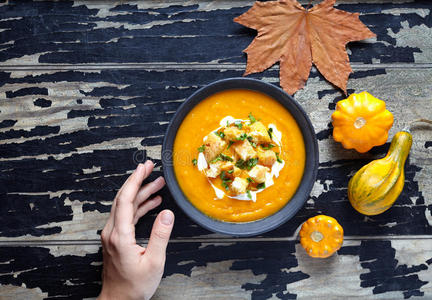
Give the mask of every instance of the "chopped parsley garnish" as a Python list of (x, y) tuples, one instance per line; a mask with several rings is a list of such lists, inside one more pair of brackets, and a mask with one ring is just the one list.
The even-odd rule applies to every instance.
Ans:
[(275, 152), (277, 160), (277, 162), (282, 163), (282, 161), (280, 157), (279, 158), (279, 153), (277, 152)]
[(261, 144), (261, 147), (265, 150), (269, 150), (273, 148), (274, 147), (276, 146), (272, 144), (265, 145)]
[(230, 183), (233, 181), (231, 180), (227, 177), (226, 178), (226, 174), (225, 171), (222, 171), (220, 175), (220, 177), (222, 181), (222, 185), (226, 190), (230, 190), (229, 189), (228, 183)]
[(230, 141), (228, 146), (227, 149), (229, 149), (234, 143), (234, 141)]
[(229, 127), (230, 125), (229, 120), (227, 120), (226, 127)]
[(198, 152), (204, 152), (205, 148), (205, 145), (201, 145), (203, 146), (198, 147)]
[(248, 177), (247, 180), (249, 183), (253, 183), (254, 181), (252, 178)]
[(252, 136), (247, 136), (247, 139), (254, 148), (258, 147), (257, 146), (256, 143), (253, 142), (253, 140)]
[(232, 174), (234, 171), (234, 169), (229, 170), (227, 172), (228, 174)]
[(192, 162), (194, 166), (197, 165), (197, 159), (193, 159)]
[(210, 164), (217, 163), (215, 162), (222, 161), (222, 157), (221, 159), (220, 155), (216, 156), (212, 161), (211, 159)]
[(247, 134), (245, 133), (241, 134), (237, 139), (243, 141), (247, 138)]
[(229, 187), (227, 183), (223, 181), (222, 184), (222, 185), (225, 189), (226, 190), (228, 191), (229, 189)]
[(227, 161), (233, 162), (232, 161), (234, 160), (229, 156), (225, 155), (221, 153), (220, 155), (222, 159), (222, 160)]
[(249, 113), (248, 118), (249, 116), (250, 124), (256, 123), (254, 122), (258, 121), (256, 119), (252, 114), (253, 113)]
[(228, 161), (232, 162), (234, 160), (229, 156), (225, 155), (221, 153), (212, 160), (211, 159), (210, 163), (215, 163), (219, 161)]
[(266, 183), (261, 183), (257, 185), (257, 189), (264, 189), (266, 187), (265, 184)]
[(252, 158), (246, 161), (245, 161), (241, 159), (238, 160), (235, 165), (239, 168), (241, 169), (245, 169), (250, 170), (255, 166), (256, 166), (258, 162), (258, 158)]
[(235, 166), (241, 169), (242, 169), (246, 168), (244, 167), (245, 161), (241, 159), (239, 159), (235, 164)]
[(249, 170), (253, 168), (253, 167), (257, 165), (258, 161), (258, 158), (252, 158), (248, 160), (247, 163), (247, 169)]
[(242, 129), (243, 125), (241, 122), (236, 122), (235, 125), (236, 126), (240, 129)]
[(252, 196), (250, 190), (247, 190), (247, 195), (249, 199), (252, 199)]
[(215, 131), (217, 132), (213, 132), (222, 139), (224, 139), (225, 135), (224, 132), (220, 131)]
[(269, 128), (268, 131), (268, 133), (271, 139), (273, 139), (273, 134), (272, 136), (273, 132), (273, 128)]

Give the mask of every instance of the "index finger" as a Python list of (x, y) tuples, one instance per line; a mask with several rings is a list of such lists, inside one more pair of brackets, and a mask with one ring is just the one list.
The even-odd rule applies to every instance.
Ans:
[(136, 170), (131, 174), (122, 187), (117, 197), (116, 201), (116, 205), (114, 215), (114, 229), (121, 235), (128, 235), (134, 232), (134, 224), (133, 222), (135, 210), (133, 203), (138, 191), (140, 188), (143, 181), (149, 176), (153, 169), (154, 164), (150, 161), (148, 161), (144, 164), (139, 164)]

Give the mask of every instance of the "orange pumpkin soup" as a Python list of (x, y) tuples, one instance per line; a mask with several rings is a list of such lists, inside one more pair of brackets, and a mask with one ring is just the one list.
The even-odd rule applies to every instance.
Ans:
[(282, 208), (291, 198), (299, 186), (305, 166), (305, 148), (301, 131), (291, 114), (280, 104), (269, 96), (255, 91), (238, 89), (223, 91), (208, 97), (192, 109), (180, 125), (175, 139), (173, 156), (174, 170), (178, 182), (185, 195), (194, 206), (207, 215), (215, 219), (228, 222), (247, 222), (261, 219), (273, 214)]

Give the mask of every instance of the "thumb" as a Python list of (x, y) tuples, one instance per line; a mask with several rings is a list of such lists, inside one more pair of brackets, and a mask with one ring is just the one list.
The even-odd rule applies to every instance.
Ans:
[(159, 214), (154, 222), (148, 245), (146, 249), (146, 254), (148, 254), (150, 258), (159, 261), (165, 261), (166, 249), (174, 223), (174, 214), (169, 210), (164, 210)]

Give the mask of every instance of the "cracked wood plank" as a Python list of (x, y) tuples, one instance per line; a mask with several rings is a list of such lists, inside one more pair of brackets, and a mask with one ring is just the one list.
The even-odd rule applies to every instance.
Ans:
[[(432, 297), (432, 241), (411, 239), (402, 241), (392, 240), (373, 240), (345, 241), (341, 249), (329, 259), (313, 259), (307, 256), (299, 243), (294, 241), (273, 242), (193, 243), (173, 243), (168, 246), (164, 278), (153, 299), (171, 299), (173, 294), (178, 299), (330, 299), (348, 298), (353, 299), (384, 299), (409, 298), (417, 296)], [(26, 299), (93, 298), (100, 292), (101, 250), (98, 246), (68, 246), (28, 247), (0, 247), (0, 281), (3, 300), (19, 296)]]
[[(118, 3), (112, 2), (69, 2), (64, 1), (55, 3), (44, 1), (32, 3), (28, 2), (12, 1), (0, 7), (0, 61), (8, 65), (47, 64), (108, 63), (182, 62), (231, 63), (245, 62), (243, 51), (255, 36), (255, 32), (233, 22), (233, 18), (243, 13), (251, 6), (252, 1), (243, 1), (190, 1), (186, 3), (179, 1), (141, 2)], [(432, 58), (432, 29), (430, 4), (427, 0), (419, 1), (369, 1), (337, 1), (336, 7), (351, 12), (361, 12), (360, 18), (378, 37), (366, 41), (349, 44), (351, 62), (368, 63), (430, 63)]]
[[(245, 57), (241, 52), (255, 36), (255, 32), (232, 22), (232, 18), (248, 10), (251, 1), (165, 1), (116, 3), (104, 1), (84, 2), (8, 2), (0, 5), (0, 176), (0, 216), (3, 225), (0, 231), (0, 299), (91, 298), (97, 296), (100, 288), (101, 256), (97, 233), (103, 226), (115, 192), (138, 162), (148, 157), (159, 165), (152, 179), (160, 174), (160, 146), (167, 124), (177, 108), (193, 91), (214, 80), (242, 75)], [(178, 210), (166, 189), (161, 193), (165, 199), (164, 207), (174, 209), (177, 219), (172, 242), (169, 246), (165, 277), (154, 299), (168, 299), (174, 294), (181, 299), (265, 299), (362, 298), (375, 299), (432, 297), (431, 274), (432, 188), (432, 139), (430, 127), (418, 125), (414, 132), (414, 143), (408, 163), (405, 190), (392, 209), (380, 216), (364, 217), (354, 212), (346, 198), (347, 179), (362, 165), (386, 152), (388, 143), (363, 156), (343, 149), (331, 139), (330, 116), (342, 95), (313, 70), (306, 88), (295, 95), (312, 119), (320, 145), (320, 167), (317, 181), (307, 203), (294, 219), (276, 230), (261, 237), (239, 240), (212, 234), (196, 225)], [(431, 7), (429, 1), (337, 0), (337, 8), (361, 13), (361, 19), (377, 34), (377, 38), (350, 44), (348, 51), (355, 71), (348, 84), (350, 93), (365, 90), (386, 101), (396, 120), (390, 135), (404, 127), (414, 118), (431, 116), (432, 62)], [(348, 235), (343, 247), (330, 260), (314, 260), (306, 256), (296, 240), (297, 229), (305, 219), (319, 213), (327, 213), (339, 219)], [(147, 237), (154, 218), (153, 214), (141, 220), (136, 231), (140, 242)], [(278, 75), (276, 67), (253, 77), (277, 84)]]
[[(104, 70), (99, 72), (77, 71), (40, 72), (37, 76), (27, 72), (0, 72), (1, 81), (0, 94), (5, 95), (5, 101), (0, 103), (2, 121), (0, 131), (0, 166), (2, 183), (0, 190), (3, 206), (1, 213), (5, 221), (0, 236), (6, 240), (49, 239), (65, 240), (98, 239), (98, 232), (104, 225), (113, 197), (127, 176), (135, 167), (137, 162), (151, 157), (159, 166), (151, 178), (160, 175), (160, 148), (165, 131), (174, 112), (188, 96), (202, 86), (217, 79), (240, 76), (241, 70), (166, 71), (126, 70)], [(346, 188), (349, 177), (370, 160), (384, 155), (389, 144), (375, 148), (365, 155), (344, 149), (331, 138), (330, 116), (338, 100), (342, 99), (340, 93), (314, 72), (308, 82), (308, 87), (295, 95), (295, 99), (302, 105), (312, 120), (319, 142), (320, 167), (317, 181), (307, 203), (291, 221), (265, 236), (281, 237), (294, 236), (297, 228), (305, 219), (319, 213), (330, 214), (341, 222), (348, 236), (387, 235), (428, 235), (432, 233), (432, 180), (429, 175), (432, 171), (432, 134), (429, 126), (418, 125), (414, 131), (414, 143), (406, 170), (406, 185), (402, 195), (391, 210), (379, 216), (365, 217), (355, 212), (347, 201)], [(431, 117), (432, 69), (373, 69), (355, 72), (348, 86), (350, 93), (365, 90), (386, 101), (389, 109), (395, 116), (395, 123), (390, 132), (391, 137), (414, 119)], [(173, 209), (178, 217), (173, 237), (216, 236), (196, 225), (177, 208), (168, 192), (165, 188), (161, 193), (165, 201), (162, 207)], [(146, 237), (153, 219), (148, 217), (138, 225), (137, 234), (139, 238)], [(279, 74), (274, 70), (267, 75), (258, 74), (253, 77), (277, 84)]]

